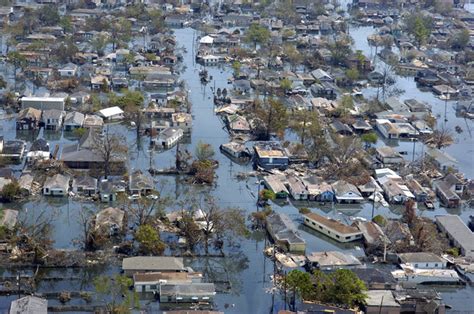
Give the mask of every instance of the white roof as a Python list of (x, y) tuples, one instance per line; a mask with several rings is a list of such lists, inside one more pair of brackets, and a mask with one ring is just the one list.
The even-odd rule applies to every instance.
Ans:
[(108, 118), (113, 116), (122, 114), (124, 113), (122, 109), (117, 106), (113, 106), (115, 107), (111, 107), (103, 109), (99, 111), (99, 115), (103, 116), (104, 118)]
[(215, 39), (210, 36), (205, 36), (201, 38), (200, 41), (201, 44), (212, 44), (214, 40)]
[(30, 101), (51, 102), (60, 102), (64, 101), (66, 97), (42, 97), (32, 96), (30, 97), (26, 96), (21, 98), (21, 101)]

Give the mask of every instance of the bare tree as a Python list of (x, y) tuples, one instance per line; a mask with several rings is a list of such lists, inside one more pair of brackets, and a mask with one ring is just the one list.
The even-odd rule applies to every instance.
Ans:
[(93, 145), (92, 149), (100, 156), (103, 161), (104, 165), (104, 177), (107, 178), (110, 174), (111, 170), (111, 166), (116, 163), (124, 162), (125, 157), (125, 153), (127, 152), (126, 142), (124, 138), (116, 134), (110, 134), (109, 130), (107, 129), (104, 136), (102, 137), (97, 134), (93, 134)]
[(452, 132), (448, 129), (444, 127), (443, 128), (433, 131), (433, 133), (427, 136), (425, 142), (427, 145), (438, 148), (439, 149), (446, 147), (452, 144), (454, 140), (453, 139)]

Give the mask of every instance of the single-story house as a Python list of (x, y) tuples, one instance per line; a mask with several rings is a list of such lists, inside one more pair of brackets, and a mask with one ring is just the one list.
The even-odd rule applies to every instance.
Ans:
[(98, 191), (98, 183), (97, 185), (98, 180), (95, 178), (88, 176), (79, 176), (81, 177), (76, 177), (73, 179), (72, 186), (72, 191), (77, 194), (81, 194), (89, 196), (95, 195)]
[(47, 130), (53, 130), (55, 131), (60, 130), (63, 124), (63, 121), (66, 114), (65, 112), (60, 110), (54, 109), (47, 109), (49, 110), (44, 110), (42, 116), (42, 123)]
[(119, 107), (117, 106), (112, 107), (106, 108), (99, 110), (97, 114), (105, 120), (118, 120), (123, 119), (124, 115), (124, 111)]
[(309, 213), (304, 215), (303, 214), (304, 224), (308, 227), (325, 235), (339, 242), (348, 242), (357, 240), (362, 239), (363, 235), (356, 227), (346, 225), (336, 220), (329, 218), (324, 217), (320, 215), (313, 213)]
[(182, 129), (177, 127), (169, 127), (160, 132), (159, 135), (151, 140), (152, 144), (159, 148), (164, 149), (170, 148), (176, 144), (177, 144), (180, 139), (184, 136), (184, 133)]
[(275, 243), (277, 245), (282, 249), (288, 252), (294, 253), (303, 252), (305, 251), (306, 245), (305, 240), (301, 237), (293, 223), (289, 217), (284, 214), (274, 213), (266, 217), (266, 226), (267, 230)]
[(45, 182), (43, 185), (43, 195), (54, 196), (67, 196), (68, 194), (70, 177), (66, 175), (58, 174), (55, 175), (50, 177), (47, 177)]
[(16, 123), (16, 129), (19, 130), (34, 130), (38, 128), (41, 120), (42, 111), (34, 108), (29, 107), (24, 109), (23, 109), (19, 112)]
[(167, 256), (137, 256), (133, 257), (124, 258), (122, 262), (122, 269), (126, 276), (132, 276), (136, 273), (157, 272), (188, 272), (188, 268), (184, 267), (184, 262), (183, 258)]
[(83, 113), (75, 111), (71, 112), (68, 112), (65, 117), (64, 122), (64, 130), (67, 131), (72, 131), (79, 128), (82, 128), (83, 126), (84, 121), (85, 117)]
[(131, 194), (136, 195), (145, 195), (151, 192), (154, 188), (154, 186), (153, 179), (148, 175), (139, 170), (138, 170), (134, 172), (129, 176), (129, 190)]
[(364, 199), (359, 191), (356, 186), (352, 184), (345, 181), (339, 180), (332, 184), (332, 187), (334, 191), (336, 201), (339, 203), (358, 203), (364, 200)]

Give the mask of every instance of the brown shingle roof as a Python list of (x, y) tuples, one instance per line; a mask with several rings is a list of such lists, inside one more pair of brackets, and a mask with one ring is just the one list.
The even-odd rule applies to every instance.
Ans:
[(338, 232), (342, 234), (345, 234), (360, 233), (360, 232), (357, 228), (350, 226), (344, 224), (340, 222), (333, 219), (327, 218), (314, 213), (309, 213), (305, 215), (303, 215), (315, 221), (316, 221), (325, 226)]

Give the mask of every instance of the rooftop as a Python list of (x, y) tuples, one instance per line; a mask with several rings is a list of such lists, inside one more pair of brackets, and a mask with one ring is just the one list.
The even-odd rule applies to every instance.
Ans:
[(138, 256), (136, 257), (124, 258), (122, 264), (122, 269), (125, 270), (151, 271), (155, 270), (156, 271), (160, 270), (165, 271), (185, 271), (184, 263), (182, 258), (166, 256)]
[(320, 215), (313, 213), (309, 213), (304, 215), (304, 216), (321, 224), (325, 226), (342, 234), (349, 234), (360, 233), (360, 232), (357, 228), (350, 226), (344, 224), (336, 220), (329, 218), (324, 217)]

